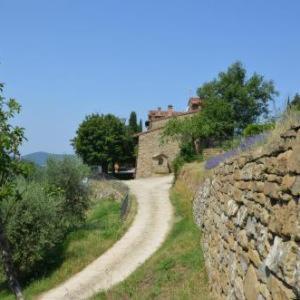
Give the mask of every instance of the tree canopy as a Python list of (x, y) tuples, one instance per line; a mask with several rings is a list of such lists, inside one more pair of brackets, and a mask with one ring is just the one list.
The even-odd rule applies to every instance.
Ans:
[(269, 112), (269, 102), (273, 100), (278, 93), (275, 88), (273, 81), (264, 79), (264, 76), (254, 73), (251, 77), (247, 78), (247, 72), (241, 62), (236, 62), (228, 68), (226, 72), (220, 72), (217, 78), (202, 85), (197, 91), (198, 96), (204, 101), (204, 107), (207, 101), (221, 100), (226, 102), (231, 106), (232, 112), (232, 119), (236, 130), (241, 131), (249, 124), (254, 123), (262, 116), (267, 116)]
[(205, 108), (200, 112), (193, 116), (185, 119), (175, 118), (169, 121), (164, 129), (162, 136), (163, 140), (167, 140), (169, 138), (178, 140), (182, 145), (183, 148), (185, 144), (193, 144), (197, 153), (197, 142), (200, 140), (207, 143), (211, 140), (223, 140), (231, 136), (232, 136), (234, 128), (232, 121), (232, 111), (230, 105), (225, 101), (217, 99), (218, 100), (207, 100)]
[(235, 133), (241, 133), (244, 128), (249, 124), (255, 123), (262, 116), (266, 117), (269, 112), (268, 104), (278, 94), (272, 81), (266, 81), (262, 75), (255, 73), (248, 79), (246, 70), (240, 62), (236, 62), (230, 66), (226, 72), (219, 73), (217, 78), (209, 82), (203, 84), (197, 91), (198, 96), (203, 100), (203, 106), (201, 111), (192, 117), (181, 119), (179, 118), (171, 119), (167, 124), (162, 135), (163, 141), (169, 138), (176, 139), (180, 142), (182, 149), (187, 143), (193, 144), (195, 148), (195, 152), (198, 152), (197, 147), (200, 141), (202, 147), (223, 141), (232, 138)]
[[(19, 147), (24, 139), (24, 129), (17, 126), (11, 126), (11, 119), (20, 112), (20, 105), (13, 99), (6, 100), (2, 95), (4, 86), (0, 82), (0, 204), (11, 197), (18, 198), (19, 196), (15, 188), (15, 180), (18, 175), (24, 173), (23, 166), (18, 159), (20, 155), (19, 151)], [(4, 270), (9, 283), (10, 287), (18, 299), (23, 299), (23, 298), (20, 286), (16, 277), (9, 245), (4, 228), (4, 220), (0, 215), (0, 248), (2, 256), (2, 262), (4, 266)]]
[(132, 111), (130, 114), (129, 120), (128, 123), (129, 130), (133, 133), (135, 133), (139, 132), (139, 126), (137, 122), (137, 116), (136, 112)]
[(103, 115), (93, 114), (86, 117), (84, 121), (80, 124), (76, 133), (76, 137), (72, 140), (72, 144), (76, 152), (83, 160), (87, 165), (101, 165), (104, 172), (107, 172), (109, 164), (113, 164), (116, 162), (122, 162), (130, 160), (133, 153), (133, 143), (132, 138), (124, 123), (118, 118), (111, 114)]
[(297, 92), (290, 103), (290, 107), (293, 109), (300, 110), (300, 96)]

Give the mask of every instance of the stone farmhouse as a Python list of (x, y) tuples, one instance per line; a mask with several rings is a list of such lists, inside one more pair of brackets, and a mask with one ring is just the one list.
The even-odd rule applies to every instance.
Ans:
[(166, 174), (171, 172), (170, 166), (172, 161), (179, 152), (179, 144), (175, 141), (171, 141), (161, 144), (161, 134), (164, 127), (171, 118), (184, 118), (189, 117), (201, 110), (202, 102), (200, 98), (196, 97), (191, 97), (188, 102), (188, 106), (186, 112), (179, 112), (174, 110), (172, 105), (169, 105), (166, 111), (162, 110), (160, 107), (156, 110), (150, 110), (148, 114), (148, 120), (146, 123), (147, 130), (138, 134), (137, 133), (138, 141), (138, 152), (136, 168), (136, 178), (147, 177), (153, 176), (159, 174)]

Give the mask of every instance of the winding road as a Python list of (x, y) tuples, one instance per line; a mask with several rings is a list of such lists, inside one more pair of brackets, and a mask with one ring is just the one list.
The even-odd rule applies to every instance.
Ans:
[(131, 191), (137, 198), (138, 208), (137, 214), (131, 226), (124, 236), (102, 255), (86, 267), (81, 271), (59, 286), (41, 295), (38, 299), (48, 300), (73, 299), (87, 299), (102, 290), (105, 290), (122, 281), (126, 278), (150, 257), (160, 246), (164, 241), (172, 225), (173, 215), (173, 209), (169, 199), (169, 191), (172, 180), (172, 176), (166, 176), (164, 177), (158, 177), (128, 181), (128, 185)]

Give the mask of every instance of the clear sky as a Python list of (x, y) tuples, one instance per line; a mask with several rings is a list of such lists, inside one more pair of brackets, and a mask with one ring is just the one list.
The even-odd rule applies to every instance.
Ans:
[(5, 95), (14, 97), (24, 106), (21, 115), (16, 121), (26, 129), (27, 142), (22, 149), (23, 154), (41, 150), (56, 153), (72, 153), (70, 142), (79, 124), (87, 114), (95, 112), (104, 113), (110, 112), (124, 118), (128, 117), (131, 110), (135, 110), (144, 120), (148, 110), (160, 106), (165, 107), (172, 103), (178, 111), (185, 108), (188, 97), (196, 92), (196, 88), (206, 81), (210, 80), (236, 60), (241, 60), (250, 73), (256, 71), (275, 81), (276, 86), (280, 93), (276, 105), (280, 108), (286, 97), (300, 91), (300, 0), (221, 0), (217, 1), (211, 0), (77, 0), (0, 0), (0, 81), (6, 84)]

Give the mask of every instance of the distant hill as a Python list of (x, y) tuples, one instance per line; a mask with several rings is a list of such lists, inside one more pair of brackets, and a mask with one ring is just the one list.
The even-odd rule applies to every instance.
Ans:
[(36, 164), (41, 166), (45, 166), (47, 161), (50, 157), (56, 159), (61, 160), (65, 157), (69, 156), (73, 156), (75, 155), (65, 154), (55, 154), (44, 152), (35, 152), (30, 154), (22, 156), (22, 160), (30, 161), (35, 163)]

